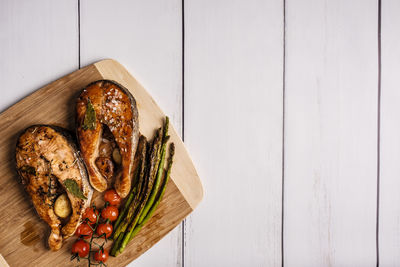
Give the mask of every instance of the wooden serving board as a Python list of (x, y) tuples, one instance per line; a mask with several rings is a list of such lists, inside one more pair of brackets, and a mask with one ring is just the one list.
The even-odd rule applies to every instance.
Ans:
[[(38, 90), (0, 114), (0, 252), (11, 267), (16, 266), (77, 266), (76, 261), (70, 262), (70, 250), (75, 238), (69, 238), (59, 252), (50, 252), (46, 247), (49, 228), (45, 222), (41, 221), (19, 182), (14, 163), (16, 141), (19, 133), (32, 124), (52, 124), (74, 130), (75, 100), (81, 89), (91, 82), (102, 79), (108, 79), (116, 81), (130, 90), (137, 102), (139, 113), (140, 132), (148, 137), (152, 137), (155, 129), (161, 126), (165, 115), (148, 93), (127, 71), (124, 67), (114, 60), (103, 60), (72, 73)], [(127, 247), (123, 254), (116, 257), (109, 257), (108, 266), (124, 266), (138, 257), (158, 241), (181, 222), (201, 201), (203, 194), (202, 186), (194, 166), (181, 140), (171, 125), (170, 130), (171, 141), (176, 144), (176, 154), (170, 180), (163, 199), (152, 218)], [(97, 198), (101, 198), (101, 194), (97, 194)], [(80, 265), (84, 266), (87, 262), (85, 261)]]

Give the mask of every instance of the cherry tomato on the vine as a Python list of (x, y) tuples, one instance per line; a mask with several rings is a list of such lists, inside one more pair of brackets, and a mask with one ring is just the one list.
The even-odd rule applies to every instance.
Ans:
[(117, 206), (119, 205), (121, 201), (121, 197), (118, 194), (114, 189), (110, 189), (106, 191), (104, 195), (104, 200), (107, 202), (111, 205)]
[(109, 206), (105, 208), (104, 208), (101, 213), (101, 217), (105, 219), (110, 219), (108, 220), (112, 222), (115, 221), (118, 217), (119, 212), (117, 207), (113, 206)]
[(105, 234), (106, 238), (109, 238), (111, 235), (113, 231), (113, 228), (111, 224), (107, 223), (102, 223), (104, 224), (100, 224), (97, 226), (96, 233), (99, 237), (100, 236), (103, 234)]
[(99, 214), (98, 210), (95, 211), (91, 206), (90, 208), (86, 208), (86, 209), (83, 215), (83, 220), (86, 220), (92, 224), (96, 223), (98, 214)]
[(89, 250), (90, 248), (88, 243), (83, 240), (79, 239), (81, 240), (77, 240), (72, 246), (72, 248), (71, 250), (73, 254), (78, 254), (80, 258), (81, 257), (85, 257), (89, 254)]
[(103, 262), (103, 263), (107, 261), (109, 256), (109, 254), (107, 250), (104, 249), (102, 250), (97, 251), (94, 255), (95, 260), (99, 262)]
[(91, 227), (86, 223), (81, 223), (78, 227), (75, 232), (75, 234), (77, 237), (81, 237), (81, 236), (85, 239), (91, 238), (93, 231)]

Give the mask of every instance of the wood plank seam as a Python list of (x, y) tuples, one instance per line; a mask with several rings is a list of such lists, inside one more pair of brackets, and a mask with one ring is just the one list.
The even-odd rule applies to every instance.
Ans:
[(80, 21), (81, 23), (80, 15), (81, 17), (80, 6), (80, 0), (77, 0), (77, 4), (78, 10), (77, 8), (78, 20), (78, 67), (80, 70), (81, 66), (81, 25)]
[(380, 42), (381, 48), (381, 99), (380, 122), (380, 161), (379, 184), (379, 227), (378, 242), (379, 266), (400, 266), (400, 196), (399, 192), (400, 184), (400, 167), (399, 163), (400, 155), (400, 122), (398, 118), (400, 111), (400, 92), (399, 88), (400, 56), (400, 35), (398, 29), (400, 22), (398, 15), (400, 11), (400, 1), (379, 1), (381, 5), (381, 29)]
[(282, 160), (281, 158), (282, 164), (282, 168), (281, 203), (282, 214), (281, 215), (281, 266), (284, 267), (284, 255), (285, 257), (284, 250), (284, 202), (285, 196), (284, 198), (285, 186), (285, 96), (286, 90), (285, 86), (286, 76), (286, 22), (286, 0), (283, 0), (283, 39), (283, 51), (282, 74), (282, 79), (283, 77), (282, 84)]
[[(181, 73), (182, 81), (182, 110), (181, 131), (181, 137), (183, 142), (185, 141), (184, 137), (185, 129), (185, 104), (184, 106), (185, 100), (185, 24), (184, 26), (185, 21), (184, 16), (185, 16), (184, 7), (184, 0), (182, 0), (181, 3), (181, 8), (182, 18), (181, 16), (182, 24), (182, 45), (181, 43), (182, 49), (182, 75)], [(185, 265), (185, 239), (186, 235), (185, 231), (186, 219), (184, 219), (181, 224), (181, 243), (182, 241), (181, 248), (181, 266), (184, 267)]]
[(377, 173), (377, 192), (376, 196), (377, 196), (376, 219), (376, 266), (379, 266), (379, 216), (380, 212), (379, 208), (380, 202), (380, 155), (381, 147), (380, 149), (381, 125), (381, 66), (381, 9), (381, 0), (378, 0), (378, 29), (377, 33), (378, 49), (378, 90), (377, 95), (378, 93), (378, 98), (377, 109), (378, 107), (377, 116)]

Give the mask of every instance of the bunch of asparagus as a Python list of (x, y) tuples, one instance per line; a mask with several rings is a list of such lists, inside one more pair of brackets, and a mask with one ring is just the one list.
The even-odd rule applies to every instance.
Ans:
[(168, 133), (169, 119), (167, 116), (163, 128), (158, 129), (151, 145), (147, 142), (146, 137), (140, 136), (136, 158), (140, 161), (137, 168), (136, 178), (129, 195), (123, 207), (117, 220), (114, 225), (114, 231), (113, 236), (114, 242), (110, 254), (116, 256), (124, 251), (126, 246), (140, 230), (143, 226), (152, 216), (163, 196), (168, 182), (172, 166), (175, 147), (173, 143), (170, 144), (170, 152), (168, 160), (167, 169), (164, 169), (166, 155), (167, 143), (169, 139)]

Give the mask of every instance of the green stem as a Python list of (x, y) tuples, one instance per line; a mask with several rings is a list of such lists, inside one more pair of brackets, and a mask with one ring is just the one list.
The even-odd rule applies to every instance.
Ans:
[(113, 246), (110, 252), (110, 255), (115, 256), (113, 257), (117, 256), (119, 247), (120, 247), (120, 244), (124, 235), (124, 233), (121, 233), (116, 239), (113, 244)]
[(171, 150), (168, 167), (169, 171), (166, 172), (164, 181), (162, 182), (162, 186), (160, 189), (160, 183), (161, 183), (164, 170), (164, 166), (166, 150), (166, 146), (169, 139), (168, 132), (169, 122), (169, 118), (166, 116), (163, 133), (159, 128), (153, 142), (151, 152), (149, 155), (148, 165), (149, 165), (145, 180), (143, 183), (143, 187), (142, 192), (140, 192), (141, 197), (139, 202), (140, 204), (136, 209), (134, 218), (128, 223), (124, 220), (119, 227), (124, 224), (123, 231), (118, 232), (117, 239), (113, 245), (113, 251), (112, 255), (116, 255), (124, 250), (128, 243), (133, 237), (152, 216), (162, 197), (165, 191), (166, 184), (168, 180), (169, 175), (172, 164), (172, 159), (174, 152), (174, 145), (171, 143)]
[(120, 223), (125, 216), (132, 201), (136, 192), (136, 189), (138, 188), (133, 188), (130, 194), (129, 194), (128, 198), (125, 203), (123, 209), (119, 215), (118, 219), (117, 220), (114, 225), (114, 229), (117, 229)]
[(165, 158), (166, 152), (166, 146), (169, 139), (168, 135), (166, 139), (165, 137), (165, 143), (164, 140), (162, 145), (161, 152), (161, 159), (158, 167), (157, 174), (153, 188), (150, 196), (139, 218), (138, 222), (139, 224), (142, 222), (149, 211), (154, 202), (156, 196), (159, 190), (159, 188), (161, 180), (164, 167)]
[[(90, 239), (89, 246), (89, 250), (88, 261), (89, 267), (91, 263), (91, 256), (92, 244), (96, 228), (97, 228), (99, 222), (100, 216), (100, 212), (97, 216), (95, 225), (94, 230)], [(94, 209), (95, 214), (96, 213), (96, 209)]]
[(168, 165), (163, 184), (158, 194), (155, 202), (142, 222), (136, 226), (134, 230), (132, 232), (128, 233), (128, 238), (127, 236), (128, 242), (127, 241), (124, 247), (124, 241), (121, 245), (121, 247), (119, 250), (120, 253), (122, 253), (127, 243), (131, 241), (133, 238), (141, 229), (148, 221), (151, 218), (162, 199), (164, 195), (170, 176), (171, 171), (173, 162), (173, 158), (175, 153), (175, 148), (174, 143), (171, 143), (170, 148), (170, 155), (168, 161)]
[(166, 154), (162, 153), (161, 149), (164, 148), (165, 152), (165, 148), (163, 141), (168, 141), (168, 137), (166, 136), (168, 128), (167, 124), (168, 122), (168, 118), (166, 121), (166, 125), (161, 138), (161, 129), (158, 130), (156, 138), (154, 142), (153, 149), (150, 162), (151, 162), (151, 165), (149, 173), (149, 181), (147, 189), (148, 190), (139, 208), (136, 213), (134, 220), (132, 221), (127, 229), (125, 229), (125, 235), (121, 245), (120, 251), (123, 250), (129, 241), (130, 232), (132, 234), (137, 223), (144, 219), (144, 218), (151, 206), (157, 193), (160, 181), (157, 174), (158, 174), (160, 163), (160, 154)]
[(128, 207), (125, 215), (121, 219), (117, 226), (114, 229), (114, 233), (113, 238), (116, 239), (121, 233), (126, 231), (126, 229), (132, 220), (135, 214), (136, 209), (143, 191), (143, 182), (145, 174), (146, 166), (147, 141), (145, 137), (141, 136), (139, 141), (139, 145), (140, 153), (142, 159), (141, 161), (139, 173), (139, 178), (137, 184), (137, 191), (135, 197), (131, 202)]
[(154, 202), (156, 196), (159, 190), (159, 187), (164, 167), (166, 148), (167, 143), (170, 137), (168, 136), (169, 122), (169, 118), (167, 117), (166, 116), (163, 132), (161, 151), (161, 159), (158, 165), (156, 177), (154, 185), (150, 196), (146, 204), (144, 209), (141, 214), (138, 221), (139, 224), (143, 221), (149, 210), (152, 206)]

